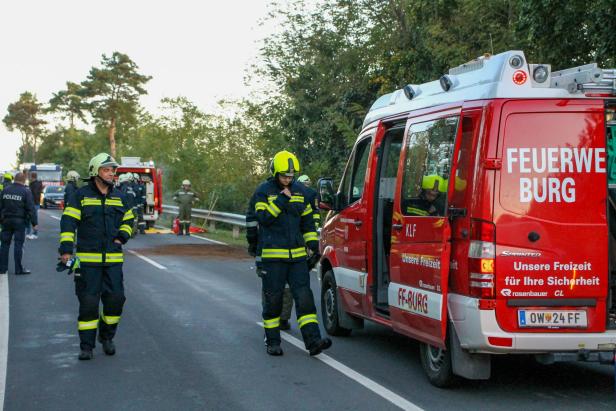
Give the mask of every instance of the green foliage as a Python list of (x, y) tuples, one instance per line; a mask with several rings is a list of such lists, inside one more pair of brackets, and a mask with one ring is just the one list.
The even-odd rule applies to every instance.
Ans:
[(54, 94), (49, 103), (48, 111), (54, 113), (60, 113), (63, 119), (69, 119), (70, 128), (75, 128), (75, 120), (80, 120), (85, 123), (86, 119), (84, 112), (86, 108), (83, 98), (84, 90), (80, 85), (69, 81), (66, 84), (67, 86), (66, 90), (61, 90)]
[(35, 161), (38, 141), (43, 132), (43, 126), (47, 122), (40, 117), (43, 113), (42, 105), (33, 93), (26, 91), (20, 95), (19, 100), (10, 104), (7, 109), (8, 113), (2, 120), (9, 131), (17, 130), (21, 133), (22, 139), (22, 146), (19, 153), (19, 161)]
[(82, 88), (79, 93), (85, 98), (85, 106), (98, 124), (107, 128), (110, 147), (109, 151), (114, 157), (116, 153), (116, 147), (115, 134), (118, 127), (133, 124), (139, 111), (139, 97), (147, 93), (144, 86), (152, 77), (138, 73), (138, 66), (125, 54), (114, 52), (110, 58), (103, 54), (100, 68), (92, 67), (86, 80), (81, 83)]

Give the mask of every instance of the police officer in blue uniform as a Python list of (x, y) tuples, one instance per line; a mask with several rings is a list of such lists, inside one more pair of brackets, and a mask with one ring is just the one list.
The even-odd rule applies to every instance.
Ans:
[[(75, 288), (79, 303), (78, 327), (80, 340), (80, 349), (79, 360), (92, 360), (98, 329), (98, 340), (102, 345), (105, 355), (114, 355), (116, 351), (113, 341), (125, 301), (122, 270), (123, 258), (122, 246), (131, 238), (134, 216), (123, 195), (114, 185), (114, 173), (119, 164), (107, 153), (100, 153), (89, 162), (89, 180), (87, 184), (78, 189), (68, 201), (61, 219), (61, 231), (59, 252), (63, 263), (73, 260), (73, 249), (76, 243), (76, 255), (79, 267), (75, 272)], [(99, 313), (99, 301), (102, 301), (102, 309)]]
[(311, 250), (314, 256), (318, 256), (318, 240), (313, 217), (313, 211), (305, 196), (304, 186), (294, 181), (294, 175), (301, 170), (296, 156), (287, 151), (281, 151), (274, 156), (271, 166), (272, 177), (258, 187), (255, 192), (255, 209), (259, 230), (257, 250), (257, 260), (261, 265), (260, 275), (265, 298), (263, 304), (263, 324), (266, 336), (267, 353), (276, 356), (282, 355), (280, 332), (280, 318), (285, 284), (289, 283), (292, 295), (295, 301), (297, 320), (306, 348), (311, 355), (317, 355), (332, 345), (330, 338), (321, 338), (313, 295), (310, 285), (307, 248)]
[(6, 274), (8, 270), (8, 265), (9, 251), (12, 238), (14, 237), (15, 241), (14, 247), (15, 275), (30, 274), (31, 270), (25, 269), (22, 265), (23, 246), (25, 239), (25, 234), (26, 226), (30, 221), (36, 231), (38, 227), (37, 215), (35, 211), (33, 197), (31, 192), (25, 185), (26, 176), (22, 173), (18, 173), (14, 179), (14, 183), (4, 187), (0, 195), (0, 219), (2, 226), (2, 231), (0, 235), (0, 274)]

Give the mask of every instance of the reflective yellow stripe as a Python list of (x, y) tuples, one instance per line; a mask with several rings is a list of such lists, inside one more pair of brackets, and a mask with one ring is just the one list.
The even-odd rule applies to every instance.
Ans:
[(428, 216), (429, 214), (427, 211), (420, 209), (412, 207), (407, 207), (407, 213), (411, 214), (415, 214), (421, 216)]
[(255, 210), (258, 211), (262, 210), (266, 210), (268, 206), (268, 204), (264, 202), (257, 202), (255, 205)]
[(63, 215), (69, 216), (74, 218), (77, 220), (81, 220), (81, 210), (71, 207), (66, 207), (64, 210)]
[(79, 321), (78, 324), (78, 328), (80, 331), (83, 330), (92, 330), (97, 328), (98, 324), (98, 319), (90, 321)]
[(70, 232), (62, 232), (60, 236), (60, 242), (74, 242), (75, 234), (76, 233)]
[(303, 247), (299, 248), (293, 249), (291, 251), (291, 257), (293, 258), (297, 258), (305, 256), (307, 256), (306, 249)]
[(123, 231), (127, 233), (130, 237), (132, 234), (132, 228), (128, 225), (124, 224), (120, 226), (119, 231)]
[(317, 315), (315, 314), (307, 314), (298, 318), (298, 324), (300, 328), (310, 323), (314, 323), (318, 324)]
[(303, 237), (305, 242), (312, 241), (318, 241), (318, 237), (316, 232), (308, 232), (304, 234), (303, 233)]
[(117, 262), (123, 262), (123, 253), (107, 253), (105, 257), (105, 261), (108, 262), (112, 263)]
[(264, 258), (288, 258), (289, 256), (289, 250), (287, 249), (263, 249), (262, 252), (261, 257)]
[(280, 317), (277, 317), (277, 318), (266, 320), (264, 318), (263, 323), (263, 327), (267, 329), (276, 328), (280, 326)]
[(268, 198), (268, 202), (272, 202), (274, 200), (279, 196), (277, 195), (269, 195)]
[(107, 324), (109, 325), (118, 324), (120, 320), (121, 316), (105, 316), (102, 312), (101, 315), (101, 320)]
[(314, 220), (319, 220), (320, 222), (321, 217), (319, 213), (317, 212), (316, 211), (313, 215)]
[(100, 199), (92, 198), (85, 198), (81, 200), (81, 205), (84, 206), (91, 206), (102, 205), (102, 203)]
[(302, 203), (304, 202), (304, 198), (303, 196), (299, 196), (293, 195), (290, 200), (290, 202), (297, 202)]
[(277, 218), (281, 211), (275, 204), (271, 203), (267, 206), (267, 211), (273, 216)]
[(114, 200), (108, 199), (105, 201), (105, 205), (110, 206), (116, 206), (123, 207), (123, 203), (119, 200)]
[(87, 262), (98, 263), (102, 263), (102, 253), (91, 253), (77, 252), (77, 256), (83, 264), (83, 262), (89, 263)]
[(302, 214), (302, 216), (306, 216), (312, 213), (313, 213), (313, 211), (312, 207), (308, 204), (305, 209), (305, 210)]
[(132, 211), (133, 210), (128, 210), (124, 215), (123, 220), (121, 221), (125, 221), (130, 219), (134, 219), (134, 215)]

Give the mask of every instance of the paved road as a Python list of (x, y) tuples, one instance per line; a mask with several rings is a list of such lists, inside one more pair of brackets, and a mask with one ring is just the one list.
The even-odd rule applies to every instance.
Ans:
[[(27, 242), (25, 253), (32, 276), (8, 276), (10, 316), (4, 410), (219, 410), (385, 410), (416, 407), (428, 410), (546, 410), (615, 410), (613, 369), (606, 366), (577, 364), (541, 365), (526, 357), (499, 358), (494, 363), (492, 380), (485, 382), (468, 382), (455, 389), (441, 390), (433, 387), (426, 381), (419, 361), (417, 344), (378, 325), (371, 325), (347, 338), (334, 338), (334, 344), (326, 357), (312, 358), (291, 343), (301, 338), (295, 324), (283, 345), (285, 356), (273, 358), (265, 354), (260, 326), (260, 289), (250, 261), (209, 246), (205, 240), (162, 235), (139, 236), (126, 247), (150, 258), (153, 264), (127, 252), (125, 267), (125, 282), (128, 298), (116, 340), (118, 354), (107, 358), (97, 346), (93, 362), (79, 362), (76, 329), (77, 301), (73, 292), (72, 277), (54, 271), (58, 233), (58, 212), (41, 211), (42, 232), (39, 240)], [(319, 283), (313, 278), (312, 288), (318, 296)], [(0, 334), (0, 368), (3, 364), (2, 339)]]

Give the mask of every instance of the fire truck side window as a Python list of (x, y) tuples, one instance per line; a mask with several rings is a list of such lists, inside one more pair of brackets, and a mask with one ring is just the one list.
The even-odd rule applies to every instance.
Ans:
[(349, 202), (350, 204), (360, 199), (363, 193), (366, 173), (371, 143), (371, 139), (366, 139), (358, 144), (355, 156), (354, 165), (352, 176), (351, 190)]
[(459, 118), (454, 116), (441, 119), (411, 125), (408, 135), (401, 198), (401, 210), (403, 214), (415, 216), (444, 216), (447, 202), (446, 196), (450, 171), (452, 154)]

